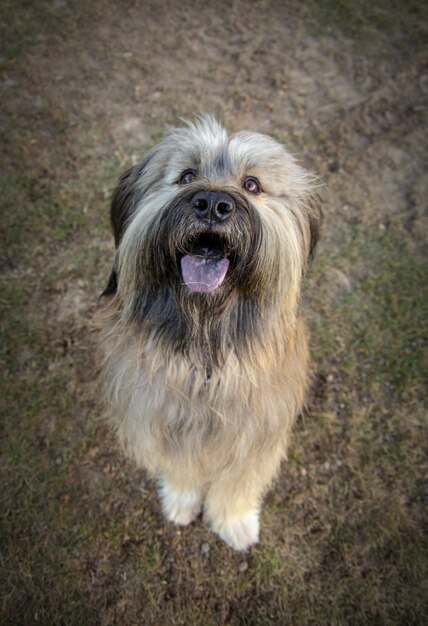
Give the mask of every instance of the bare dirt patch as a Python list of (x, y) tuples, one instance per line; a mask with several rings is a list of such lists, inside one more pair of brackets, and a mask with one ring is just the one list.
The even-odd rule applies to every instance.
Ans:
[[(85, 624), (421, 624), (426, 613), (424, 517), (427, 496), (425, 379), (427, 327), (426, 258), (427, 228), (426, 54), (427, 14), (421, 2), (340, 2), (210, 1), (114, 3), (50, 2), (4, 2), (2, 12), (1, 94), (2, 223), (1, 292), (2, 439), (1, 548), (2, 624)], [(263, 511), (261, 544), (246, 555), (233, 554), (199, 523), (179, 531), (161, 517), (154, 485), (124, 457), (102, 422), (90, 325), (108, 274), (113, 250), (108, 221), (108, 199), (120, 171), (133, 162), (171, 125), (197, 112), (214, 112), (233, 131), (245, 128), (269, 133), (295, 151), (326, 182), (324, 238), (307, 281), (305, 304), (311, 329), (315, 382), (309, 411), (298, 423), (289, 460)]]

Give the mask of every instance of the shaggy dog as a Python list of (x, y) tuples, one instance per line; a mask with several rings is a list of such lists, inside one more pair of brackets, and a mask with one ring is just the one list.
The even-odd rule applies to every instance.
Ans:
[(101, 344), (105, 387), (110, 409), (110, 419), (127, 453), (157, 478), (163, 511), (168, 520), (184, 526), (196, 519), (203, 506), (205, 520), (224, 541), (236, 550), (244, 550), (258, 541), (261, 499), (285, 457), (291, 426), (303, 405), (308, 378), (308, 354), (305, 327), (298, 310), (302, 279), (317, 240), (321, 216), (314, 180), (282, 146), (268, 136), (244, 131), (230, 136), (213, 117), (203, 117), (183, 128), (174, 129), (135, 166), (123, 175), (113, 196), (111, 216), (117, 250), (101, 314)]

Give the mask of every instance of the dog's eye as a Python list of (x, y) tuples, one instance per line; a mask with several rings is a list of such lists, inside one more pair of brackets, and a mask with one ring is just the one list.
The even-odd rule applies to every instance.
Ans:
[(187, 170), (182, 174), (180, 178), (179, 183), (183, 185), (188, 184), (194, 181), (196, 177), (196, 172), (193, 170)]
[(260, 193), (261, 189), (259, 181), (256, 178), (252, 177), (247, 177), (244, 182), (243, 184), (243, 188), (247, 191), (253, 194), (257, 194)]

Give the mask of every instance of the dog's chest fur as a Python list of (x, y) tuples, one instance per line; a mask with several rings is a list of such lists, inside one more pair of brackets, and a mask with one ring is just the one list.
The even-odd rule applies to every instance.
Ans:
[(154, 472), (158, 471), (161, 456), (167, 459), (188, 458), (210, 471), (216, 466), (231, 465), (239, 458), (242, 450), (256, 452), (283, 444), (282, 436), (286, 437), (294, 417), (302, 403), (307, 375), (307, 355), (304, 325), (298, 324), (295, 336), (290, 338), (288, 346), (278, 346), (274, 352), (261, 351), (258, 363), (240, 360), (231, 348), (220, 366), (215, 368), (208, 379), (204, 369), (195, 365), (181, 354), (149, 337), (143, 341), (112, 324), (104, 342), (108, 347), (105, 373), (107, 378), (111, 404), (114, 409), (113, 419), (122, 443), (137, 461)]

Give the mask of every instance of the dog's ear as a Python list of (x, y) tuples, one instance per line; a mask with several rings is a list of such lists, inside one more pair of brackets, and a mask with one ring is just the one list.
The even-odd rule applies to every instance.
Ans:
[(309, 261), (312, 260), (317, 243), (319, 239), (322, 222), (323, 221), (322, 204), (321, 198), (319, 194), (313, 194), (311, 197), (307, 205), (310, 235), (309, 254)]
[(113, 194), (110, 215), (112, 228), (113, 230), (116, 249), (119, 244), (141, 196), (136, 185), (137, 181), (142, 177), (144, 169), (146, 165), (146, 159), (143, 162), (127, 170), (120, 178), (117, 186)]
[[(115, 246), (117, 249), (130, 218), (135, 210), (137, 197), (135, 183), (141, 170), (139, 164), (129, 169), (121, 176), (113, 194), (110, 213), (111, 224), (114, 236)], [(117, 271), (115, 265), (113, 265), (107, 285), (100, 297), (115, 295), (117, 290), (118, 282)]]
[[(150, 152), (140, 163), (126, 171), (120, 178), (118, 184), (113, 193), (110, 214), (111, 223), (114, 236), (115, 244), (116, 249), (117, 249), (129, 222), (143, 194), (137, 183), (141, 180), (150, 157)], [(107, 285), (100, 297), (113, 295), (117, 292), (118, 280), (117, 271), (114, 264)]]
[(114, 295), (116, 293), (118, 284), (117, 273), (117, 272), (114, 265), (113, 267), (106, 287), (101, 294), (100, 299), (101, 297)]

